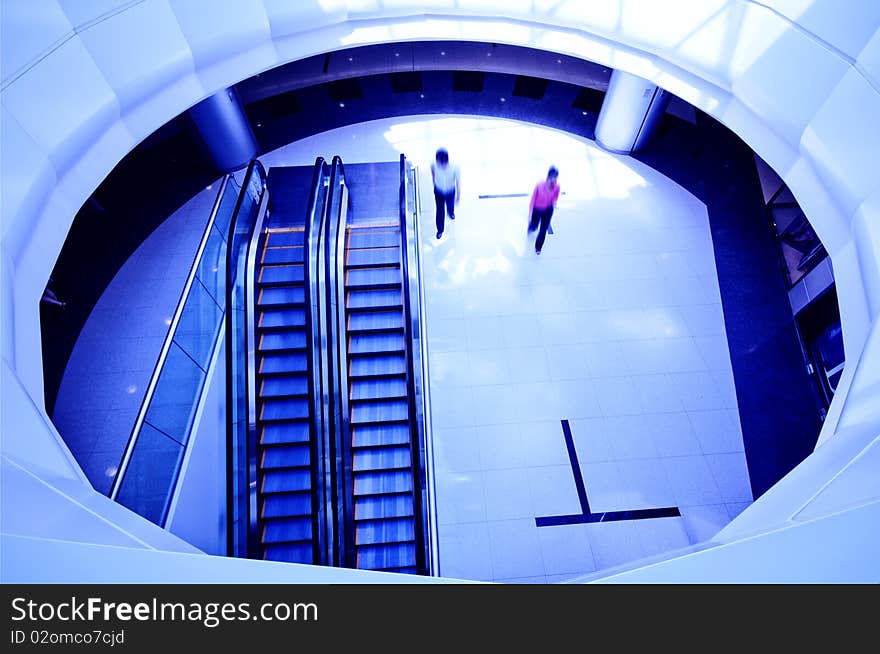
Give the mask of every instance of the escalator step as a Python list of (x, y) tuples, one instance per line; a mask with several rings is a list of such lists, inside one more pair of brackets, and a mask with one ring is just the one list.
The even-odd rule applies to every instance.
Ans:
[(302, 543), (295, 543), (273, 544), (266, 546), (264, 552), (264, 560), (311, 564), (314, 562), (313, 555), (313, 547), (310, 541)]
[(353, 470), (357, 472), (402, 469), (411, 469), (411, 453), (408, 445), (383, 448), (369, 448), (355, 451), (353, 455)]
[(289, 247), (265, 248), (261, 265), (270, 265), (298, 263), (302, 264), (304, 260), (304, 248), (300, 246)]
[(281, 231), (270, 230), (267, 236), (267, 242), (266, 247), (272, 248), (286, 246), (303, 246), (305, 234), (303, 229), (297, 229)]
[(261, 310), (258, 326), (262, 329), (272, 329), (294, 327), (304, 327), (306, 322), (305, 312), (301, 309), (284, 309), (280, 310)]
[(277, 350), (304, 350), (308, 344), (308, 340), (304, 329), (291, 329), (291, 330), (280, 332), (270, 332), (260, 335), (260, 350), (264, 351)]
[(356, 499), (355, 504), (354, 518), (356, 521), (383, 518), (414, 516), (413, 497), (411, 493), (397, 495), (370, 496)]
[(346, 260), (345, 265), (350, 268), (361, 267), (371, 267), (387, 265), (394, 265), (399, 266), (401, 261), (399, 247), (391, 247), (387, 248), (346, 250)]
[(378, 332), (352, 335), (349, 339), (349, 345), (348, 352), (352, 355), (396, 352), (403, 352), (405, 348), (403, 332)]
[(299, 419), (305, 420), (309, 418), (310, 403), (308, 399), (292, 398), (276, 399), (272, 398), (268, 398), (263, 400), (259, 418), (264, 421), (294, 420)]
[(303, 286), (284, 286), (282, 287), (265, 287), (260, 290), (259, 295), (258, 303), (261, 308), (270, 307), (275, 307), (285, 305), (300, 305), (304, 303), (305, 299), (305, 291)]
[(409, 415), (408, 410), (409, 408), (406, 400), (392, 400), (388, 401), (365, 401), (351, 404), (351, 422), (353, 425), (366, 423), (389, 422), (396, 422), (408, 420)]
[(294, 374), (266, 377), (262, 379), (260, 387), (260, 397), (264, 398), (288, 396), (307, 396), (309, 391), (308, 388), (308, 379), (305, 373), (294, 373)]
[(399, 229), (372, 229), (360, 228), (348, 230), (348, 242), (347, 247), (352, 249), (400, 247), (400, 233)]
[(311, 490), (311, 474), (309, 469), (281, 469), (266, 471), (263, 476), (262, 489), (263, 494), (280, 493), (286, 493)]
[(366, 313), (353, 313), (348, 316), (348, 332), (354, 332), (385, 331), (403, 329), (403, 316), (402, 309), (397, 310)]
[(307, 371), (307, 355), (304, 353), (285, 353), (283, 354), (264, 354), (261, 359), (259, 370), (260, 374), (274, 374), (279, 373), (302, 372)]
[(289, 443), (295, 443), (308, 442), (310, 438), (310, 430), (308, 421), (300, 421), (298, 422), (290, 422), (268, 423), (262, 425), (260, 441), (262, 445), (275, 445)]
[(386, 376), (403, 375), (406, 371), (406, 363), (404, 354), (381, 354), (355, 358), (350, 361), (350, 370), (349, 377)]
[(407, 394), (406, 381), (404, 378), (396, 378), (358, 379), (354, 380), (351, 384), (351, 391), (350, 396), (351, 400), (371, 400), (397, 398), (405, 398)]
[(263, 535), (263, 543), (267, 544), (272, 543), (311, 540), (312, 536), (312, 520), (310, 515), (306, 517), (284, 518), (266, 520), (264, 524)]
[(379, 288), (388, 286), (399, 287), (401, 283), (401, 272), (399, 267), (395, 266), (390, 267), (372, 268), (357, 268), (349, 269), (346, 274), (346, 286), (350, 288), (363, 287), (375, 287)]
[(348, 291), (346, 301), (346, 308), (349, 310), (374, 310), (394, 308), (402, 306), (401, 293), (400, 288), (396, 289), (360, 290), (352, 290)]
[(291, 493), (289, 494), (283, 494), (271, 495), (264, 498), (262, 507), (261, 518), (272, 518), (294, 516), (303, 516), (310, 515), (312, 510), (310, 493)]
[(263, 470), (299, 467), (304, 467), (309, 465), (311, 456), (310, 447), (308, 443), (292, 444), (275, 446), (264, 449), (262, 457), (261, 466)]
[(363, 569), (382, 570), (405, 567), (414, 567), (416, 563), (415, 542), (411, 543), (398, 543), (358, 548), (357, 559), (357, 567)]
[(280, 284), (303, 283), (304, 279), (304, 267), (300, 264), (292, 265), (262, 266), (259, 277), (259, 284), (264, 285)]
[(412, 491), (412, 474), (408, 471), (381, 471), (377, 472), (358, 473), (354, 477), (354, 495), (359, 496), (403, 493)]
[(377, 545), (387, 543), (414, 542), (414, 519), (407, 517), (403, 518), (382, 519), (367, 521), (361, 521), (356, 524), (355, 542), (357, 546)]
[(410, 444), (410, 429), (408, 424), (393, 423), (389, 424), (357, 425), (352, 427), (352, 444), (354, 448), (373, 447), (406, 444)]

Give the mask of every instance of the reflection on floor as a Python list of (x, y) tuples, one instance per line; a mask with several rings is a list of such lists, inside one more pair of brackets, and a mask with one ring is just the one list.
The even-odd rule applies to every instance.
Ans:
[[(294, 143), (263, 157), (267, 165), (304, 165), (338, 153), (347, 161), (394, 161), (402, 151), (420, 167), (423, 251), (436, 461), (441, 575), (450, 577), (511, 582), (556, 582), (707, 540), (752, 501), (705, 206), (681, 188), (640, 162), (602, 152), (592, 142), (551, 130), (498, 119), (454, 117), (388, 119), (340, 129)], [(461, 167), (463, 196), (455, 217), (440, 240), (434, 238), (433, 196), (428, 165), (441, 145)], [(540, 258), (526, 232), (528, 194), (552, 163), (560, 169), (561, 198)], [(618, 513), (610, 522), (545, 517), (582, 515), (584, 495), (591, 514), (666, 508), (679, 510), (680, 518)], [(568, 448), (562, 421), (568, 421), (573, 447)]]

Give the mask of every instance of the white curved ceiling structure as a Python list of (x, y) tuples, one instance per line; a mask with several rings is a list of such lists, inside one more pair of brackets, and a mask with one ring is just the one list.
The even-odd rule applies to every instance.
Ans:
[[(28, 467), (78, 479), (74, 467), (44, 413), (38, 301), (77, 210), (122, 157), (159, 126), (213, 92), (280, 64), (344, 47), (398, 41), (444, 39), (508, 43), (572, 55), (645, 77), (707, 112), (736, 132), (787, 181), (832, 257), (842, 315), (848, 366), (819, 441), (837, 452), (817, 457), (825, 445), (728, 528), (727, 537), (790, 522), (810, 503), (850, 474), (853, 463), (879, 451), (874, 439), (880, 431), (880, 337), (875, 323), (880, 304), (880, 49), (880, 3), (870, 0), (605, 0), (599, 3), (576, 0), (101, 0), (7, 0), (2, 3), (2, 267), (3, 455)], [(878, 501), (877, 482), (861, 483), (827, 511)]]

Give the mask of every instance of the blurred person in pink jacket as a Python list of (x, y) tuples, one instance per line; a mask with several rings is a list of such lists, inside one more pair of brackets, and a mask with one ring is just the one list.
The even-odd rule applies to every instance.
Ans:
[(527, 232), (531, 233), (539, 229), (535, 244), (535, 253), (540, 255), (560, 191), (557, 181), (558, 175), (558, 170), (555, 166), (551, 166), (548, 171), (547, 178), (536, 185), (532, 194), (529, 209), (530, 220)]

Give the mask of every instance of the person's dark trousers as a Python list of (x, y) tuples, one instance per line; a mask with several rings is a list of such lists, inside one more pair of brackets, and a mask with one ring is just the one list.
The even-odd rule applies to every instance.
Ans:
[(550, 224), (553, 212), (553, 206), (543, 209), (534, 208), (529, 225), (529, 232), (533, 231), (537, 228), (539, 228), (538, 234), (535, 245), (536, 250), (541, 250), (543, 246), (547, 231)]
[(445, 216), (447, 210), (450, 217), (454, 219), (454, 211), (455, 191), (445, 192), (441, 191), (435, 187), (434, 191), (436, 207), (436, 223), (437, 231), (441, 233), (444, 232)]

